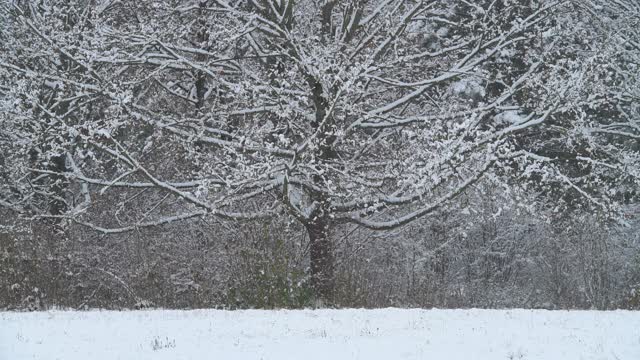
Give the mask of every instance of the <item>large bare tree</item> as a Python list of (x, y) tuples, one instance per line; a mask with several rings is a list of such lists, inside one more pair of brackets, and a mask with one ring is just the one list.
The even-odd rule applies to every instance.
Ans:
[[(234, 220), (252, 220), (270, 216), (290, 216), (305, 226), (309, 237), (312, 284), (319, 299), (331, 300), (333, 285), (332, 227), (349, 222), (373, 230), (391, 230), (440, 210), (483, 178), (506, 185), (530, 179), (537, 186), (568, 191), (607, 211), (638, 186), (638, 36), (634, 29), (640, 13), (636, 1), (618, 2), (605, 13), (594, 2), (562, 0), (424, 1), (404, 0), (98, 1), (76, 1), (70, 6), (67, 1), (20, 1), (5, 5), (9, 24), (2, 32), (13, 40), (0, 58), (3, 98), (0, 139), (9, 171), (0, 198), (2, 205), (33, 216), (72, 220), (107, 235), (194, 218), (213, 217)], [(103, 216), (127, 208), (127, 217)], [(146, 193), (144, 207), (130, 198)], [(57, 204), (54, 212), (42, 203)]]

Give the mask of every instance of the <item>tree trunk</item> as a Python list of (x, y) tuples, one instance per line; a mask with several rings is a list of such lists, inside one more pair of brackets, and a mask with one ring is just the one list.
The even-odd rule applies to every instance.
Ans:
[(318, 219), (313, 222), (306, 225), (310, 240), (311, 283), (316, 301), (321, 305), (331, 304), (333, 300), (335, 280), (334, 277), (334, 262), (333, 249), (329, 233), (328, 225), (326, 219)]

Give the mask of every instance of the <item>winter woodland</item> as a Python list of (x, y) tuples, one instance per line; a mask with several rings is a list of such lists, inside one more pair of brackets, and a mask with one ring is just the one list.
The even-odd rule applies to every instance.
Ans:
[(619, 0), (0, 0), (0, 309), (64, 307), (83, 308), (127, 308), (153, 306), (172, 308), (295, 308), (311, 306), (352, 307), (432, 307), (639, 308), (640, 299), (640, 0)]

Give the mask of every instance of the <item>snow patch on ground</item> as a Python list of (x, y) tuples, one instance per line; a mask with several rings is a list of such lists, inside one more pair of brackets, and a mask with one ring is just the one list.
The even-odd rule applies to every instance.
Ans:
[(84, 312), (0, 313), (0, 360), (40, 359), (82, 360), (147, 359), (161, 360), (198, 359), (295, 359), (314, 360), (359, 359), (376, 360), (380, 359), (493, 360), (507, 359), (572, 360), (605, 359), (640, 360), (640, 312), (617, 311), (607, 312), (585, 311), (477, 310), (416, 310), (383, 309), (379, 310), (227, 311), (205, 310), (188, 311)]

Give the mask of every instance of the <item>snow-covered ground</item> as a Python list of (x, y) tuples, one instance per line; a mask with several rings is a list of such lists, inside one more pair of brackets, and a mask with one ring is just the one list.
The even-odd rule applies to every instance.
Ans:
[(265, 311), (219, 311), (209, 310), (187, 311), (83, 312), (0, 313), (0, 360), (47, 359), (75, 360), (210, 359), (296, 359), (311, 360), (364, 359), (369, 360), (408, 359), (463, 360), (537, 359), (554, 360), (603, 359), (640, 360), (640, 312), (629, 312), (493, 310), (416, 310), (382, 309), (375, 310)]

